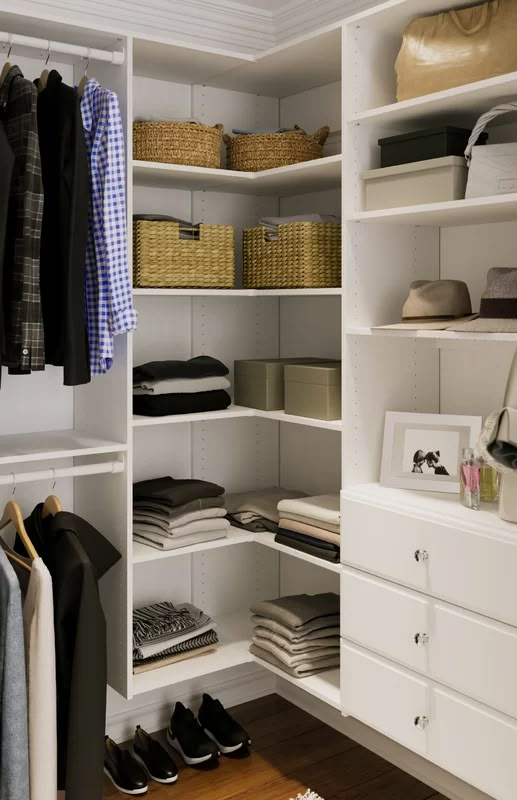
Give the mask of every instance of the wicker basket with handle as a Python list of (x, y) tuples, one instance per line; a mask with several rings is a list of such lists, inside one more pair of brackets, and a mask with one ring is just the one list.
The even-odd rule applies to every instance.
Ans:
[(312, 135), (308, 135), (302, 130), (294, 132), (238, 135), (234, 137), (225, 134), (223, 138), (227, 148), (227, 168), (241, 171), (260, 171), (298, 163), (322, 157), (323, 153), (323, 147), (329, 135), (329, 126), (321, 128)]
[(244, 230), (244, 285), (248, 288), (316, 288), (339, 287), (341, 283), (341, 225), (333, 223), (297, 222), (278, 225), (278, 240), (267, 241), (265, 227), (258, 227)]
[(175, 222), (134, 219), (134, 251), (133, 256), (134, 287), (175, 288), (233, 288), (235, 276), (234, 226), (200, 224), (198, 238), (180, 239), (180, 224)]
[(221, 149), (223, 130), (223, 126), (219, 124), (212, 127), (196, 123), (176, 122), (161, 122), (143, 121), (133, 123), (133, 156), (135, 160), (141, 160), (166, 163), (216, 168), (221, 168)]

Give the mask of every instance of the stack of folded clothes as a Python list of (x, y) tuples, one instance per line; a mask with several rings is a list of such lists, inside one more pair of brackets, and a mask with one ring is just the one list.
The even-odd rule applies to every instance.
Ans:
[(339, 596), (331, 592), (315, 595), (296, 595), (258, 603), (252, 607), (254, 628), (252, 638), (251, 653), (294, 677), (300, 678), (338, 667), (340, 658)]
[(226, 510), (224, 506), (224, 488), (206, 481), (192, 479), (176, 480), (169, 476), (138, 482), (133, 485), (133, 539), (143, 544), (162, 550), (170, 550), (226, 537), (230, 524), (226, 518)]
[(135, 609), (133, 613), (133, 673), (143, 672), (213, 651), (218, 641), (214, 623), (208, 615), (188, 602), (175, 606), (169, 602), (163, 602)]
[(220, 410), (228, 407), (232, 402), (227, 390), (231, 386), (227, 376), (230, 369), (220, 361), (209, 356), (200, 356), (186, 361), (162, 361), (148, 362), (133, 369), (133, 409), (135, 414), (146, 416), (162, 416)]
[(274, 540), (281, 544), (332, 562), (338, 562), (340, 557), (340, 513), (339, 494), (281, 500), (278, 505), (279, 521), (279, 528)]
[(225, 495), (225, 505), (228, 517), (232, 525), (253, 532), (266, 532), (277, 533), (279, 517), (277, 509), (279, 502), (287, 498), (295, 498), (304, 497), (303, 493), (287, 490), (280, 487), (275, 487)]

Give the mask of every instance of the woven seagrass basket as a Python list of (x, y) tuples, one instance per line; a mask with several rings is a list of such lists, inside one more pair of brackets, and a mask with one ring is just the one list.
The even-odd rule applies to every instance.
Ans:
[(316, 131), (313, 135), (309, 135), (302, 131), (295, 132), (239, 135), (233, 137), (226, 135), (222, 136), (227, 147), (227, 168), (241, 171), (260, 171), (298, 163), (322, 157), (323, 153), (323, 147), (329, 134), (329, 127), (325, 126)]
[(177, 222), (142, 220), (134, 220), (134, 248), (133, 259), (134, 287), (177, 288), (233, 288), (235, 279), (234, 230), (233, 226), (200, 224), (198, 239), (180, 239), (180, 226)]
[(133, 123), (133, 156), (135, 160), (141, 160), (166, 163), (217, 168), (221, 167), (221, 149), (223, 126), (219, 124), (212, 127), (195, 123), (171, 122), (150, 122), (145, 121)]
[(266, 228), (259, 227), (243, 230), (244, 251), (244, 285), (248, 288), (316, 288), (339, 287), (341, 283), (341, 225), (332, 223), (298, 222), (279, 225), (277, 241), (266, 241)]

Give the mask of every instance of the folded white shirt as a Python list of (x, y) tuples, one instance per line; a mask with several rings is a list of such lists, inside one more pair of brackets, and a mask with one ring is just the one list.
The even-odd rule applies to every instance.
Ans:
[(133, 394), (156, 395), (184, 393), (191, 394), (201, 392), (224, 390), (230, 388), (231, 384), (228, 378), (224, 376), (214, 376), (212, 377), (185, 379), (172, 379), (157, 381), (144, 381), (138, 384), (133, 387)]
[[(283, 512), (297, 514), (316, 521), (320, 520), (324, 522), (339, 526), (340, 524), (340, 503), (339, 494), (333, 495), (325, 495), (310, 497), (287, 499), (283, 500), (278, 503), (278, 511)], [(279, 516), (283, 516), (282, 512)]]

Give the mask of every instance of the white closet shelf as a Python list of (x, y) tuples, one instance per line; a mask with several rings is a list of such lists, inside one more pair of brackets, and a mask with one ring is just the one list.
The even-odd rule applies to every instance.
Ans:
[(123, 452), (127, 450), (128, 445), (95, 437), (77, 430), (54, 430), (29, 433), (9, 434), (0, 436), (0, 464), (14, 464), (26, 462), (62, 459), (66, 458)]
[(426, 204), (369, 211), (356, 212), (348, 219), (358, 222), (369, 222), (439, 226), (454, 226), (480, 224), (509, 221), (515, 221), (517, 214), (517, 192), (502, 195)]
[(133, 427), (143, 427), (168, 424), (177, 424), (210, 421), (243, 417), (255, 417), (310, 427), (322, 428), (337, 431), (342, 430), (342, 420), (332, 420), (328, 421), (286, 414), (284, 411), (268, 411), (232, 405), (223, 410), (188, 414), (157, 417), (133, 416)]
[(146, 545), (139, 542), (133, 541), (133, 564), (137, 564), (153, 562), (158, 560), (161, 561), (168, 558), (191, 554), (204, 553), (205, 551), (254, 541), (254, 535), (244, 530), (233, 528), (228, 531), (226, 538), (200, 543), (182, 548), (167, 551), (163, 551)]
[(282, 554), (296, 558), (319, 567), (339, 574), (341, 571), (341, 564), (330, 562), (276, 542), (272, 534), (263, 533), (265, 534), (254, 534), (254, 541), (262, 545), (275, 550)]
[(215, 652), (195, 657), (143, 673), (133, 675), (133, 694), (137, 695), (185, 681), (194, 679), (253, 661), (253, 656), (249, 653), (251, 625), (250, 611), (237, 614), (215, 616), (214, 620), (219, 638), (219, 643)]
[(134, 288), (133, 295), (139, 297), (167, 297), (171, 296), (178, 297), (280, 297), (299, 296), (303, 297), (316, 296), (339, 296), (342, 292), (341, 287), (329, 287), (327, 288), (252, 289), (208, 289), (198, 288), (186, 289), (164, 288)]
[(339, 187), (341, 180), (341, 170), (342, 156), (338, 154), (284, 167), (255, 172), (248, 172), (142, 161), (133, 161), (133, 173), (135, 185), (142, 185), (199, 191), (229, 192), (256, 195), (271, 195), (280, 194), (287, 196)]
[(365, 336), (395, 338), (437, 340), (438, 344), (440, 341), (461, 342), (490, 342), (495, 343), (504, 342), (517, 343), (517, 333), (503, 333), (471, 332), (449, 331), (425, 330), (382, 329), (363, 327), (348, 327), (345, 332), (349, 336)]
[(275, 666), (264, 660), (258, 657), (254, 656), (253, 660), (265, 669), (299, 688), (336, 709), (341, 710), (340, 687), (340, 670), (336, 668), (304, 678), (296, 678), (291, 676)]
[(475, 533), (487, 535), (507, 541), (515, 542), (517, 526), (501, 519), (497, 512), (497, 504), (482, 504), (481, 510), (474, 511), (465, 507), (460, 503), (459, 494), (417, 491), (384, 487), (377, 483), (361, 484), (348, 486), (342, 493), (344, 498), (420, 519)]
[(358, 112), (352, 115), (348, 121), (355, 124), (365, 123), (388, 127), (400, 128), (401, 123), (405, 126), (444, 122), (452, 124), (462, 120), (470, 124), (493, 105), (506, 99), (513, 99), (517, 92), (517, 71), (484, 80), (400, 102)]

